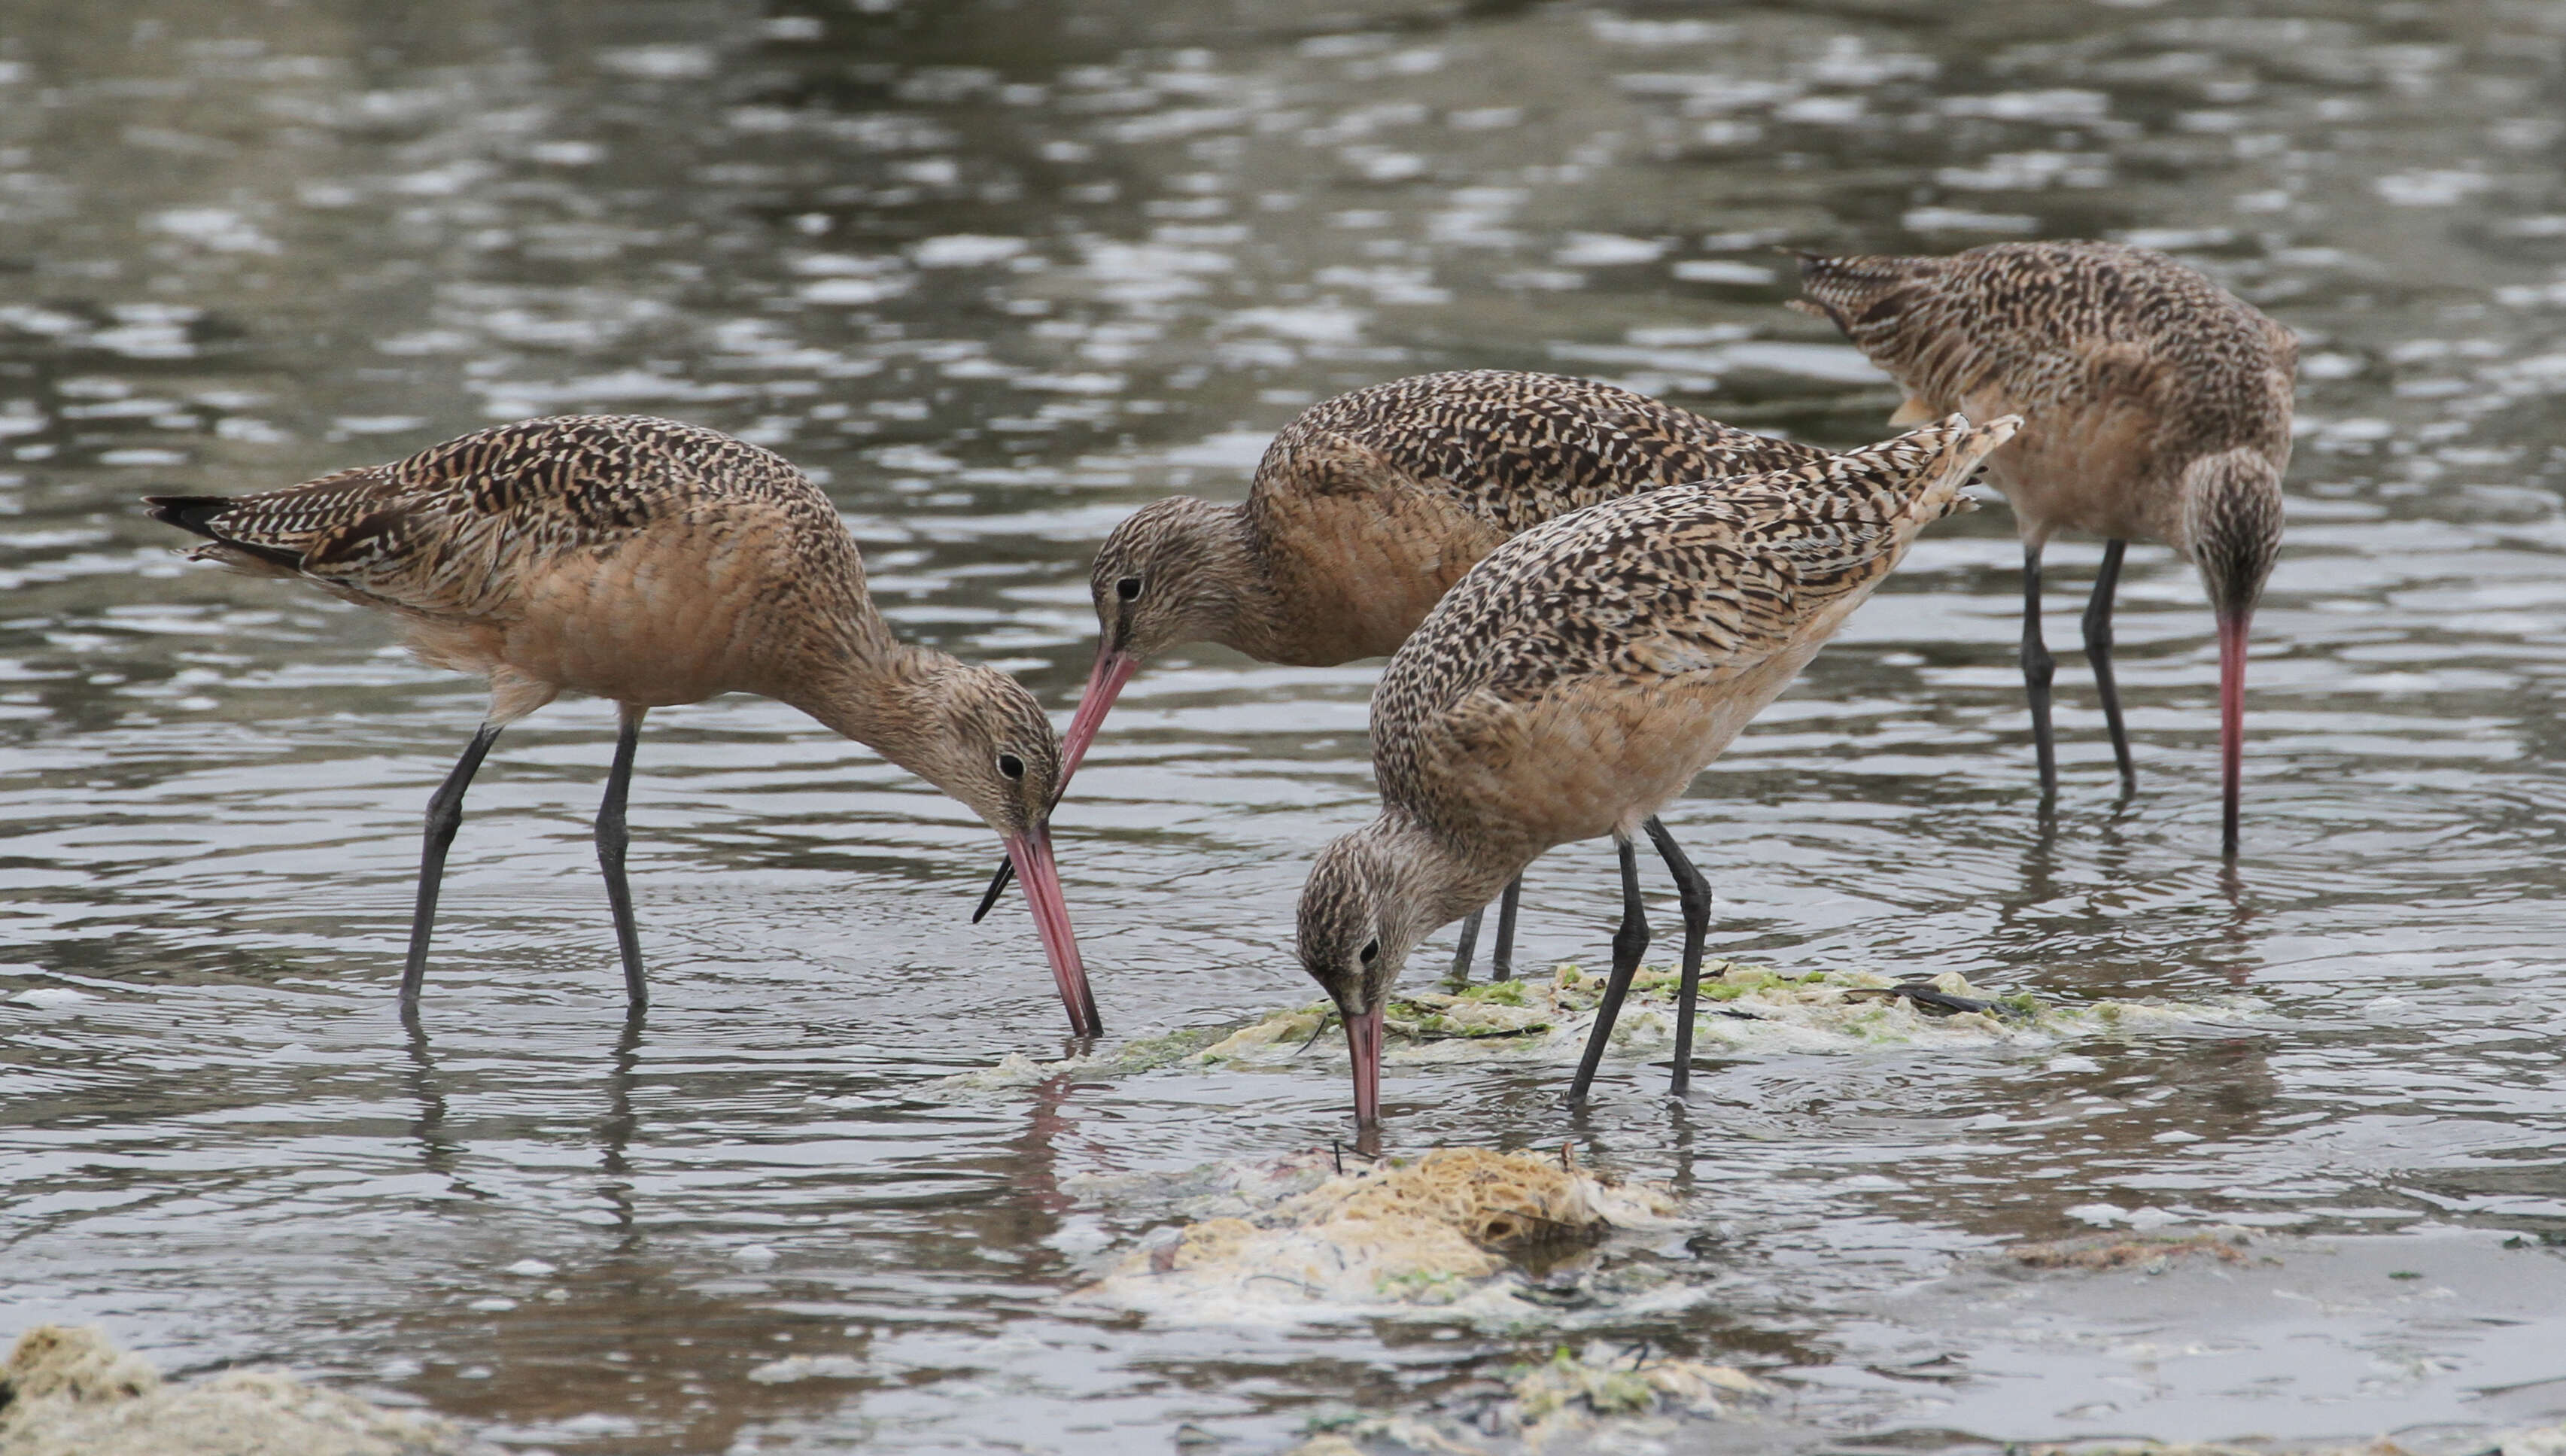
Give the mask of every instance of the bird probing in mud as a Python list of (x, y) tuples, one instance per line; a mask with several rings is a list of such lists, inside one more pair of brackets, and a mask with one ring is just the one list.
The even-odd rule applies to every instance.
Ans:
[(2244, 667), (2249, 623), (2278, 549), (2282, 526), (2281, 478), (2290, 457), (2296, 337), (2186, 265), (2154, 251), (2098, 241), (1993, 244), (1947, 257), (1800, 256), (1804, 298), (1791, 306), (1827, 318), (1908, 393), (1891, 422), (1902, 425), (1957, 409), (1974, 418), (2014, 411), (2025, 421), (2016, 440), (1988, 461), (1987, 479), (2011, 501), (2024, 551), (2024, 626), (2021, 650), (2044, 804), (2057, 793), (2049, 689), (2055, 667), (2040, 628), (2041, 555), (2058, 529), (2089, 531), (2107, 543), (2082, 629), (2125, 793), (2135, 791), (2135, 772), (2111, 663), (2111, 614), (2126, 542), (2139, 538), (2169, 543), (2198, 568), (2215, 614), (2219, 648), (2223, 852), (2238, 852)]
[[(1186, 496), (1155, 502), (1118, 524), (1098, 554), (1090, 581), (1100, 631), (1093, 671), (1065, 737), (1066, 777), (1076, 769), (1122, 690), (1146, 659), (1191, 641), (1215, 641), (1262, 661), (1320, 667), (1395, 652), (1460, 576), (1509, 537), (1574, 510), (1655, 489), (1786, 468), (1825, 458), (1825, 451), (1736, 429), (1610, 384), (1553, 374), (1484, 369), (1435, 372), (1368, 386), (1309, 406), (1266, 449), (1242, 504), (1222, 505)], [(1506, 884), (1494, 945), (1496, 976), (1508, 976), (1519, 881)], [(1453, 970), (1466, 977), (1480, 916), (1475, 905), (1466, 918)]]
[(1499, 546), (1457, 583), (1393, 658), (1372, 700), (1373, 755), (1384, 806), (1379, 819), (1333, 842), (1318, 857), (1299, 903), (1298, 959), (1334, 1000), (1348, 1032), (1359, 1123), (1377, 1124), (1385, 1005), (1411, 951), (1424, 935), (1477, 907), (1535, 856), (1554, 846), (1609, 834), (1617, 843), (1625, 898), (1611, 976), (1570, 1094), (1580, 1101), (1590, 1087), (1649, 938), (1632, 839), (1645, 831), (1674, 876), (1686, 925), (1671, 1087), (1686, 1089), (1693, 1015), (1711, 905), (1709, 887), (1657, 816), (1789, 682), (1899, 561), (1922, 527), (1967, 505), (1959, 489), (2019, 424), (2011, 416), (1974, 427), (1958, 416), (1881, 444), (1741, 480), (1668, 488), (1595, 506), (1541, 525)]
[(500, 425), (433, 446), (396, 463), (347, 470), (294, 487), (244, 497), (150, 496), (151, 516), (210, 541), (193, 555), (253, 574), (297, 579), (397, 617), (422, 661), (488, 677), (492, 702), (480, 729), (430, 803), (400, 1003), (413, 1010), (422, 983), (442, 869), (470, 781), (501, 729), (570, 690), (618, 702), (622, 728), (596, 832), (632, 1009), (646, 1006), (646, 985), (625, 872), (627, 792), (645, 711), (742, 690), (786, 702), (933, 784), (990, 824), (1024, 871), (1038, 929), (1075, 1033), (1102, 1030), (1053, 866), (1048, 818), (1061, 776), (1058, 739), (1031, 693), (1007, 675), (895, 639), (868, 596), (859, 549), (832, 504), (802, 472), (774, 453), (709, 429), (643, 417), (568, 416)]

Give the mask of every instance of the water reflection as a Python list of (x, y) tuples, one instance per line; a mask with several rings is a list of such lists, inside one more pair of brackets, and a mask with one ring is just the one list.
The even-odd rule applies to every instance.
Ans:
[(449, 1108), (439, 1081), (436, 1064), (425, 1031), (414, 1014), (404, 1018), (409, 1066), (408, 1082), (410, 1094), (418, 1107), (409, 1132), (418, 1145), (419, 1160), (426, 1169), (442, 1178), (453, 1191), (471, 1197), (487, 1197), (457, 1173), (461, 1144), (444, 1130)]
[[(1268, 434), (1310, 401), (1394, 374), (1474, 364), (1595, 372), (1727, 419), (1843, 445), (1877, 436), (1897, 397), (1824, 328), (1786, 313), (1785, 247), (1936, 252), (2002, 237), (2110, 233), (2181, 252), (2307, 336), (2288, 544), (2257, 623), (2244, 860), (2217, 867), (2210, 657), (2193, 574), (2161, 551), (2132, 551), (2116, 625), (2141, 791), (2116, 800), (2090, 695), (2061, 664), (2062, 799), (2038, 815), (2014, 647), (2018, 555), (2001, 509), (1944, 528), (1669, 818), (1715, 884), (1717, 951), (1785, 963), (1945, 970), (2067, 997), (2252, 995), (2265, 1010), (2243, 1031), (1946, 1055), (1734, 1058), (1668, 1104), (1654, 1070), (1617, 1063), (1580, 1155), (1686, 1187), (1697, 1227), (1654, 1253), (1704, 1302), (1611, 1331), (1788, 1373), (1824, 1440), (2235, 1434), (2250, 1421), (2176, 1361), (2114, 1412), (2069, 1414), (2126, 1370), (2065, 1371), (2056, 1348), (2131, 1329), (2080, 1285), (2029, 1352), (1927, 1282), (1997, 1241), (2111, 1226), (2566, 1230), (2553, 1061), (2560, 802), (2566, 264), (2557, 19), (2538, 8), (1929, 5), (1899, 17), (1846, 10), (987, 3), (560, 10), (495, 0), (420, 15), (131, 0), (0, 15), (0, 776), (12, 811), (0, 975), (0, 1325), (95, 1318), (179, 1364), (274, 1358), (402, 1389), (553, 1450), (1078, 1447), (1195, 1423), (1255, 1448), (1336, 1401), (1452, 1399), (1546, 1339), (1415, 1329), (1189, 1333), (1066, 1315), (1057, 1293), (1162, 1213), (1084, 1199), (1075, 1178), (1314, 1147), (1343, 1132), (1343, 1069), (1069, 1078), (976, 1098), (928, 1090), (1007, 1051), (1059, 1056), (1022, 917), (967, 927), (986, 836), (928, 790), (776, 705), (734, 699), (671, 712), (632, 796), (656, 1006), (618, 1039), (587, 832), (612, 714), (564, 703), (528, 722), (476, 792), (423, 1030), (392, 1015), (419, 805), (479, 709), (471, 686), (412, 666), (352, 608), (177, 565), (132, 496), (271, 487), (538, 410), (655, 410), (749, 435), (815, 470), (861, 537), (875, 593), (901, 634), (1009, 667), (1065, 713), (1091, 652), (1084, 558), (1123, 513), (1165, 492), (1235, 493)], [(1306, 994), (1282, 947), (1308, 856), (1371, 812), (1363, 708), (1375, 668), (1269, 669), (1205, 647), (1138, 683), (1062, 818), (1063, 862), (1109, 1012), (1134, 1035), (1220, 1021)], [(1394, 1069), (1394, 1153), (1448, 1139), (1547, 1147), (1578, 1133), (1546, 1069)], [(2273, 1430), (2328, 1435), (2458, 1415), (2457, 1373), (2338, 1392), (2360, 1339), (2292, 1327)], [(1521, 959), (1597, 960), (1617, 907), (1582, 850), (1534, 869)], [(786, 1353), (845, 1355), (837, 1375), (772, 1385), (747, 1374)], [(2148, 1317), (2166, 1345), (2205, 1336), (2195, 1314)]]
[(630, 1241), (635, 1227), (633, 1172), (627, 1152), (639, 1126), (631, 1099), (643, 1036), (643, 1014), (637, 1010), (628, 1013), (625, 1031), (616, 1044), (611, 1071), (607, 1083), (608, 1103), (606, 1115), (598, 1126), (603, 1174), (598, 1190), (614, 1216), (614, 1227)]

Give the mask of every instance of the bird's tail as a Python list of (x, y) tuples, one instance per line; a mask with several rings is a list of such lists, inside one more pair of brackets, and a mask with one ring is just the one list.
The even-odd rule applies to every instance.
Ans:
[[(1924, 526), (1975, 506), (1961, 491), (1991, 453), (2010, 439), (2022, 423), (2019, 415), (2007, 415), (1976, 426), (1956, 412), (1936, 422), (1874, 445), (1842, 453), (1816, 469), (1823, 486), (1815, 514), (1853, 526), (1857, 535), (1876, 538), (1884, 529), (1900, 548)], [(1889, 546), (1891, 541), (1875, 539), (1875, 548)]]
[(1823, 641), (1899, 563), (1924, 526), (1972, 505), (1960, 492), (1988, 455), (2011, 438), (2022, 421), (2011, 414), (1978, 426), (1957, 414), (1886, 441), (1747, 482), (1725, 485), (1716, 509), (1746, 513), (1752, 520), (1741, 533), (1754, 549), (1788, 563), (1797, 609)]
[(1959, 492), (1978, 473), (1986, 458), (2012, 438), (2024, 422), (2019, 414), (2008, 414), (1974, 426), (1962, 414), (1954, 413), (1890, 443), (1915, 442), (1919, 448), (1931, 451), (1914, 476), (1918, 488), (1909, 511), (1921, 526), (1975, 507), (1975, 502)]
[(2012, 414), (1977, 426), (1957, 414), (1875, 445), (1841, 453), (1789, 471), (1723, 485), (1722, 510), (1741, 510), (1757, 521), (1747, 531), (1758, 547), (1791, 560), (1799, 592), (1813, 604), (1831, 598), (1855, 602), (1898, 563), (1924, 526), (1973, 506), (1960, 492), (1989, 454), (2010, 439), (2022, 421)]
[(235, 498), (215, 496), (147, 496), (142, 499), (152, 519), (180, 528), (213, 544), (192, 553), (198, 559), (216, 561), (245, 571), (299, 574), (303, 563), (302, 554), (269, 545), (240, 540), (219, 529), (217, 519), (241, 503)]
[(208, 524), (212, 518), (234, 504), (233, 498), (214, 496), (146, 496), (142, 500), (152, 518), (202, 537), (217, 540), (222, 539)]
[(1858, 344), (1896, 333), (1913, 285), (1942, 269), (1948, 260), (1922, 256), (1829, 256), (1803, 252), (1797, 255), (1805, 298), (1789, 301), (1789, 308), (1826, 318)]

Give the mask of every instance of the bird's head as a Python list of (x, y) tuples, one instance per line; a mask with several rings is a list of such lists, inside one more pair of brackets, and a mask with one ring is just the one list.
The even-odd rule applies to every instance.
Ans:
[(1182, 643), (1221, 636), (1236, 589), (1223, 581), (1225, 558), (1235, 552), (1240, 510), (1181, 495), (1155, 502), (1120, 522), (1100, 550), (1091, 572), (1091, 592), (1099, 623), (1101, 647), (1142, 660)]
[(2243, 681), (2249, 623), (2277, 555), (2283, 515), (2279, 467), (2259, 450), (2239, 449), (2202, 457), (2187, 464), (2181, 477), (2182, 546), (2200, 573), (2215, 614), (2220, 656), (2220, 688), (2223, 851), (2233, 857), (2239, 847)]
[(1181, 495), (1155, 502), (1120, 522), (1100, 550), (1091, 571), (1091, 594), (1100, 629), (1092, 673), (1066, 736), (1066, 768), (1073, 774), (1124, 686), (1147, 658), (1185, 642), (1226, 637), (1235, 609), (1240, 512), (1236, 509)]
[(982, 665), (955, 662), (937, 675), (929, 711), (933, 714), (931, 762), (915, 765), (918, 772), (981, 818), (1003, 838), (1019, 838), (1045, 830), (1060, 781), (1060, 739), (1030, 691), (1007, 674)]
[(2251, 617), (2274, 562), (2282, 531), (2282, 493), (2278, 469), (2260, 450), (2237, 449), (2194, 459), (2181, 475), (2181, 493), (2185, 549), (2202, 577), (2213, 609), (2221, 622)]
[(1032, 694), (1012, 677), (988, 667), (955, 662), (934, 676), (927, 699), (933, 720), (916, 761), (906, 765), (983, 819), (999, 835), (1021, 880), (1074, 1030), (1085, 1034), (1101, 1029), (1067, 912), (1052, 849), (1049, 822), (1063, 779), (1060, 741)]
[(1374, 825), (1336, 840), (1319, 854), (1299, 902), (1297, 951), (1303, 968), (1331, 997), (1346, 1025), (1352, 1055), (1358, 1121), (1367, 1124), (1378, 1121), (1382, 1022), (1389, 994), (1422, 932), (1407, 867), (1392, 846), (1380, 820)]

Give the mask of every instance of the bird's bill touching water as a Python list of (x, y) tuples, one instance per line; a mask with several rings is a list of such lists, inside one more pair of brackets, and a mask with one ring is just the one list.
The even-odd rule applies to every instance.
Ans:
[(2223, 852), (2232, 858), (2238, 850), (2244, 673), (2249, 626), (2256, 606), (2273, 567), (2282, 532), (2283, 504), (2279, 463), (2253, 451), (2240, 449), (2198, 459), (2184, 469), (2183, 531), (2189, 554), (2197, 566), (2216, 620), (2219, 641)]
[(1063, 738), (1061, 784), (1064, 791), (1119, 695), (1143, 663), (1138, 655), (1100, 643), (1095, 663), (1071, 723)]
[(1380, 1119), (1380, 1090), (1385, 1008), (1377, 1004), (1367, 1014), (1343, 1016), (1349, 1044), (1358, 1125), (1367, 1128), (1376, 1127)]
[(2220, 737), (2222, 780), (2222, 852), (2231, 858), (2238, 852), (2241, 788), (2241, 758), (2244, 673), (2251, 612), (2220, 615), (2218, 620)]
[(1008, 857), (1022, 879), (1039, 934), (1075, 1035), (1090, 1036), (1101, 1034), (1102, 1024), (1070, 923), (1046, 825), (1021, 836), (1004, 837)]

